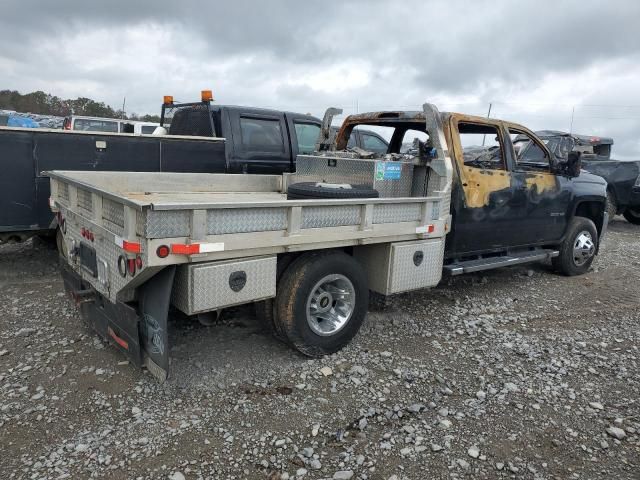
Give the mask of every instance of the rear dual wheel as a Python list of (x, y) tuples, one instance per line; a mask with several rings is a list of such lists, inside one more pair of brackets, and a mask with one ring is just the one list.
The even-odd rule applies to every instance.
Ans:
[(349, 343), (359, 330), (366, 316), (369, 294), (366, 274), (356, 260), (343, 252), (321, 253), (314, 252), (302, 255), (292, 262), (283, 273), (278, 285), (278, 293), (274, 302), (270, 302), (274, 309), (266, 313), (273, 315), (264, 320), (272, 322), (274, 333), (306, 356), (318, 357), (336, 352)]

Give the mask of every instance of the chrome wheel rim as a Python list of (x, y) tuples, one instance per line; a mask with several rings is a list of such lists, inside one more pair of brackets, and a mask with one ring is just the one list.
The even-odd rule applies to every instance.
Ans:
[(589, 231), (582, 231), (575, 239), (573, 250), (573, 256), (574, 262), (578, 267), (583, 265), (595, 254), (595, 245)]
[(308, 298), (306, 308), (308, 325), (314, 333), (320, 336), (329, 336), (335, 334), (345, 327), (353, 314), (356, 298), (354, 286), (346, 276), (339, 274), (330, 274), (318, 281), (313, 288)]

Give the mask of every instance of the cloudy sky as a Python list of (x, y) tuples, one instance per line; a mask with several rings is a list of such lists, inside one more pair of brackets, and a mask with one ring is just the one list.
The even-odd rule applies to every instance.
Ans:
[(418, 109), (425, 100), (437, 103), (442, 110), (484, 114), (493, 102), (492, 116), (513, 120), (535, 129), (570, 129), (573, 111), (573, 132), (614, 136), (616, 157), (640, 158), (640, 2), (634, 0), (582, 1), (373, 1), (219, 1), (113, 0), (106, 2), (68, 1), (1, 0), (0, 89), (41, 90), (66, 98), (87, 96), (117, 107), (127, 97), (127, 112), (158, 113), (163, 94), (173, 94), (178, 101), (196, 100), (201, 89), (212, 89), (218, 103), (271, 107), (321, 115), (327, 106), (340, 106), (348, 113), (387, 109)]

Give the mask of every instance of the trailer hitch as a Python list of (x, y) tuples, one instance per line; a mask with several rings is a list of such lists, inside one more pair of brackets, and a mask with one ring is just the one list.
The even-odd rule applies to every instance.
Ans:
[(69, 293), (71, 297), (77, 306), (79, 306), (85, 303), (95, 302), (96, 298), (96, 294), (95, 290), (91, 289), (85, 289), (81, 290), (70, 291)]

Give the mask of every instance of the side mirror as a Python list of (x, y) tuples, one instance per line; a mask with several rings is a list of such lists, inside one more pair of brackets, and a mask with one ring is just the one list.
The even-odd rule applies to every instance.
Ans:
[(566, 160), (563, 160), (558, 163), (558, 173), (565, 175), (571, 178), (576, 177), (580, 175), (581, 167), (581, 152), (575, 151), (570, 151), (568, 155)]

